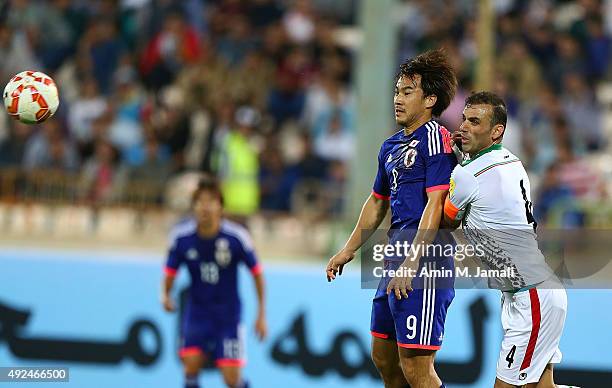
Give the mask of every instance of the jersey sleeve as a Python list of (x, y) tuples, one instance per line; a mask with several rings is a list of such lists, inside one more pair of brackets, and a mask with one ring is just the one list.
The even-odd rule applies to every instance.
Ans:
[(459, 165), (455, 167), (452, 173), (450, 181), (449, 195), (446, 199), (444, 209), (445, 215), (454, 220), (458, 220), (462, 219), (468, 205), (477, 198), (479, 191), (479, 187), (478, 182), (474, 175), (463, 167)]
[(428, 192), (440, 190), (448, 190), (449, 188), (451, 172), (456, 164), (456, 160), (453, 154), (450, 154), (442, 152), (434, 155), (425, 155), (425, 183), (426, 191)]
[(373, 195), (379, 199), (388, 200), (390, 199), (390, 193), (389, 180), (385, 168), (385, 162), (384, 143), (379, 152), (378, 159), (378, 168), (373, 187)]
[(170, 246), (167, 257), (164, 271), (166, 275), (171, 276), (175, 276), (180, 266), (183, 261), (183, 256), (179, 249), (178, 243), (178, 239), (171, 235), (170, 242)]
[(241, 231), (237, 237), (238, 241), (238, 247), (241, 259), (244, 263), (249, 269), (254, 276), (262, 273), (263, 269), (259, 261), (255, 252), (251, 237), (246, 230)]

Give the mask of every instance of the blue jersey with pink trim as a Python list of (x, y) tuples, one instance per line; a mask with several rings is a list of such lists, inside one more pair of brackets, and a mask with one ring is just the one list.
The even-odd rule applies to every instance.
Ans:
[[(434, 120), (430, 120), (409, 135), (405, 135), (403, 129), (391, 136), (382, 144), (378, 157), (378, 169), (373, 188), (373, 192), (376, 197), (391, 200), (391, 230), (417, 229), (424, 209), (427, 203), (427, 192), (438, 190), (448, 190), (451, 173), (457, 163), (451, 147), (451, 136), (449, 131)], [(388, 236), (393, 239), (392, 235)]]
[(238, 321), (240, 314), (240, 300), (238, 292), (238, 263), (244, 263), (255, 274), (260, 272), (261, 268), (256, 257), (250, 237), (245, 228), (231, 221), (223, 220), (219, 232), (215, 237), (206, 239), (199, 236), (197, 232), (197, 224), (195, 220), (189, 219), (178, 224), (174, 229), (171, 235), (171, 245), (168, 255), (166, 266), (166, 273), (173, 276), (182, 264), (189, 272), (191, 279), (188, 310), (192, 312), (197, 311), (204, 311), (234, 316)]

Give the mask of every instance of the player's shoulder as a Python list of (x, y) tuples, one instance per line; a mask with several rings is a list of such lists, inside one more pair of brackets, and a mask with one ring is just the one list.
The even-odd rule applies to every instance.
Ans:
[(424, 124), (424, 128), (420, 133), (418, 146), (423, 154), (430, 157), (442, 154), (449, 154), (452, 152), (450, 145), (451, 134), (445, 127), (434, 120), (431, 120)]
[(463, 163), (463, 167), (468, 171), (470, 171), (473, 175), (478, 176), (487, 171), (492, 170), (496, 167), (507, 164), (514, 164), (522, 166), (520, 159), (509, 150), (501, 146), (500, 148), (483, 154), (473, 160), (468, 160)]
[(471, 163), (466, 165), (457, 164), (454, 168), (451, 174), (451, 181), (457, 184), (475, 184), (477, 180), (474, 174), (474, 170), (470, 168)]
[(402, 128), (390, 136), (385, 139), (381, 145), (381, 152), (385, 153), (384, 152), (392, 148), (397, 143), (402, 141), (403, 135), (403, 128)]
[(247, 250), (253, 250), (253, 243), (250, 234), (245, 227), (235, 222), (226, 219), (222, 219), (221, 228), (220, 233), (227, 237), (235, 240)]
[(172, 228), (169, 234), (170, 245), (172, 245), (182, 239), (190, 237), (197, 233), (197, 223), (195, 219), (190, 217), (179, 220)]

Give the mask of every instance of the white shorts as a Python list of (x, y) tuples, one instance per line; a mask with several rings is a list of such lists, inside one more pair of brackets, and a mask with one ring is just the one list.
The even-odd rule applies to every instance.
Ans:
[(560, 362), (562, 357), (559, 344), (564, 325), (567, 308), (567, 296), (564, 289), (533, 288), (515, 293), (503, 292), (501, 317), (504, 335), (497, 365), (497, 378), (509, 384), (520, 386), (525, 384), (538, 382), (547, 364)]

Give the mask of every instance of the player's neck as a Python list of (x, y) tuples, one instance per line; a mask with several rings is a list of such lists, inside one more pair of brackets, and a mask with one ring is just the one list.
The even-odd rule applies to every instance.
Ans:
[(220, 222), (213, 222), (209, 224), (199, 224), (198, 227), (198, 235), (201, 237), (206, 239), (214, 237), (219, 233), (220, 227)]
[(474, 152), (468, 152), (469, 155), (471, 160), (475, 159), (483, 154), (496, 149), (501, 149), (502, 145), (498, 142), (494, 142)]
[(429, 114), (420, 117), (411, 123), (410, 123), (403, 128), (404, 134), (407, 136), (411, 134), (426, 123), (432, 119), (432, 116)]

